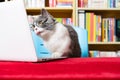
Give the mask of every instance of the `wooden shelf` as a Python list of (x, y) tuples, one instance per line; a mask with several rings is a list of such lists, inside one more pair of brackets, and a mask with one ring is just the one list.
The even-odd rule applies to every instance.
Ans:
[[(106, 18), (110, 17), (118, 19), (119, 18), (120, 20), (120, 14), (119, 16), (120, 12), (120, 8), (79, 8), (78, 6), (77, 11), (80, 10), (84, 10), (86, 12), (92, 12), (97, 15), (101, 15), (103, 17), (101, 18)], [(88, 43), (89, 47), (89, 50), (93, 50), (106, 51), (116, 51), (120, 50), (120, 42), (90, 42)]]
[(101, 45), (106, 44), (111, 45), (112, 44), (116, 45), (120, 45), (120, 42), (89, 42), (89, 44), (94, 45)]
[(115, 11), (120, 11), (120, 8), (78, 8), (78, 10), (91, 10), (89, 11), (94, 10), (100, 11), (101, 10), (104, 11), (102, 10), (112, 11), (110, 10)]
[[(78, 10), (84, 10), (86, 12), (93, 12), (97, 15), (101, 15), (103, 18), (108, 17), (120, 18), (120, 8), (80, 8), (76, 6), (78, 6), (77, 3), (78, 5), (78, 0), (74, 0), (76, 1), (73, 1), (73, 7), (46, 7), (45, 8), (48, 12), (56, 18), (73, 18), (73, 22), (75, 26), (76, 25), (77, 27), (78, 21)], [(89, 45), (89, 50), (94, 50), (109, 51), (115, 51), (120, 50), (120, 42), (91, 42), (87, 45)], [(26, 8), (27, 14), (30, 15), (39, 15), (41, 10), (41, 8)], [(45, 4), (48, 6), (48, 1), (50, 0), (46, 0), (47, 3)]]
[(120, 8), (97, 8), (99, 9), (93, 8), (78, 8), (78, 10), (85, 10), (85, 12), (93, 12), (98, 15), (102, 15), (102, 17), (105, 17), (103, 18), (107, 17), (120, 18), (120, 14), (119, 16), (120, 12)]
[(107, 51), (115, 51), (120, 50), (120, 42), (90, 42), (89, 45), (89, 50), (94, 50)]
[[(50, 14), (57, 18), (63, 17), (64, 18), (71, 18), (72, 16), (73, 8), (71, 7), (72, 8), (68, 7), (62, 7), (58, 8), (54, 7), (45, 7), (46, 11), (47, 9), (49, 13), (50, 11)], [(26, 8), (27, 14), (34, 15), (39, 15), (40, 13), (41, 8)]]

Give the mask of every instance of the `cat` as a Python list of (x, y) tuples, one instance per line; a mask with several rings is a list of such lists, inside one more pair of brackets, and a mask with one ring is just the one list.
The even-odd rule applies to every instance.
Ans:
[(76, 31), (69, 25), (63, 24), (56, 21), (55, 19), (47, 10), (43, 9), (42, 8), (41, 13), (33, 22), (33, 26), (32, 28), (35, 33), (40, 37), (43, 39), (45, 47), (50, 51), (51, 51), (52, 55), (51, 57), (53, 58), (64, 57), (80, 57), (81, 55), (81, 49), (78, 41), (78, 37)]

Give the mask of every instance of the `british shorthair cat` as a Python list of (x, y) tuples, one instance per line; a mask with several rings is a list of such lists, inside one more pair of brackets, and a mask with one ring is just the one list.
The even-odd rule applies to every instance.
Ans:
[(52, 57), (51, 55), (52, 58), (63, 57), (80, 57), (81, 55), (81, 49), (78, 41), (78, 37), (76, 31), (69, 25), (65, 25), (56, 21), (54, 17), (53, 19), (53, 16), (49, 14), (51, 13), (47, 12), (47, 10), (43, 9), (42, 8), (41, 13), (33, 22), (33, 26), (32, 28), (35, 33), (40, 37), (43, 39), (45, 47), (52, 53)]

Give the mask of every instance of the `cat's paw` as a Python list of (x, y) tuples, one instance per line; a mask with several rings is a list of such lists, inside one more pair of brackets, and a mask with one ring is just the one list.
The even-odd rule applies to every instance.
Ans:
[(55, 53), (52, 53), (51, 57), (54, 58), (58, 58), (62, 57), (62, 53), (57, 52), (53, 52)]

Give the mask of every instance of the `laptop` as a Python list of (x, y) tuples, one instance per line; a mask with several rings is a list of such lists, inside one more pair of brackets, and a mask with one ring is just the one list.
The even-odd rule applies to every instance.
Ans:
[[(53, 60), (53, 58), (50, 58), (51, 54), (47, 49), (43, 46), (42, 39), (38, 38), (38, 36), (36, 36), (34, 32), (31, 32), (28, 21), (26, 11), (24, 5), (23, 0), (12, 0), (14, 1), (2, 2), (0, 4), (0, 61), (18, 61), (33, 62)], [(62, 58), (58, 58), (56, 59), (60, 59)]]
[[(47, 50), (48, 49), (44, 47), (43, 40), (39, 37), (31, 30), (30, 31), (30, 26), (28, 20), (25, 8), (23, 0), (14, 0), (12, 1), (4, 2), (0, 2), (0, 61), (16, 61), (33, 62), (39, 62), (55, 60), (62, 59), (66, 58), (67, 57), (51, 58), (51, 52)], [(82, 53), (81, 57), (88, 57), (88, 48), (87, 35), (87, 31), (82, 29), (78, 27), (73, 26), (73, 27), (76, 31), (79, 37), (78, 36), (80, 47), (81, 45)], [(82, 35), (85, 34), (84, 36)]]

